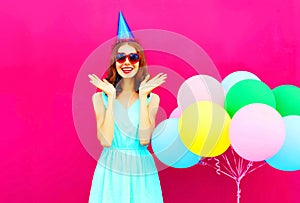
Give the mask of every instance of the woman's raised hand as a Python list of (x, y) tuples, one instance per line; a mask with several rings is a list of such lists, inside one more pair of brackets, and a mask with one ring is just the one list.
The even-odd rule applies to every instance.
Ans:
[(107, 96), (111, 96), (115, 97), (116, 93), (116, 90), (114, 86), (109, 82), (105, 79), (102, 80), (98, 78), (95, 74), (89, 74), (88, 77), (90, 78), (90, 82), (96, 87), (103, 91), (103, 92), (107, 94)]
[(149, 73), (146, 77), (141, 83), (139, 89), (139, 95), (147, 96), (152, 90), (164, 83), (167, 77), (167, 74), (161, 73), (160, 73), (154, 77), (153, 78), (149, 80), (150, 76)]

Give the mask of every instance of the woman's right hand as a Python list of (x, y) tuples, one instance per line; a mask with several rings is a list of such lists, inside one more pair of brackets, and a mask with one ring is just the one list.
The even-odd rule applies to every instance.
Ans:
[(89, 74), (88, 77), (90, 78), (90, 82), (96, 87), (103, 91), (108, 97), (112, 97), (115, 98), (116, 94), (116, 90), (114, 86), (105, 79), (103, 79), (103, 81), (100, 79), (94, 74)]

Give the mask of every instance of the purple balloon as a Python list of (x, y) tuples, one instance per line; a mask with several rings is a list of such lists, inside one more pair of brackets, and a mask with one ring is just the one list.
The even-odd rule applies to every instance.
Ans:
[(271, 157), (277, 153), (283, 145), (286, 133), (284, 121), (280, 114), (273, 108), (267, 105), (258, 103), (248, 104), (250, 105), (245, 106), (238, 111), (236, 113), (232, 119), (229, 132), (230, 136), (230, 141), (232, 146), (237, 153), (243, 158), (252, 161), (260, 161), (265, 160)]
[(174, 109), (171, 113), (169, 117), (170, 118), (180, 118), (180, 117), (182, 113), (181, 109), (178, 107)]

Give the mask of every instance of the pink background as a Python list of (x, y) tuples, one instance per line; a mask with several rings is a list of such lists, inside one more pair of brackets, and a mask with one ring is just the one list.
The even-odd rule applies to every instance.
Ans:
[[(198, 43), (208, 54), (216, 65), (222, 78), (234, 71), (246, 70), (254, 73), (272, 88), (284, 84), (300, 85), (299, 61), (300, 57), (300, 27), (296, 20), (300, 17), (300, 1), (264, 0), (257, 1), (217, 0), (207, 1), (189, 0), (139, 1), (135, 0), (127, 1), (61, 1), (57, 0), (39, 1), (30, 0), (26, 1), (14, 0), (12, 1), (2, 1), (0, 7), (0, 23), (1, 27), (0, 50), (1, 61), (0, 76), (1, 128), (0, 137), (1, 171), (0, 202), (87, 202), (92, 178), (96, 162), (87, 152), (80, 141), (74, 127), (72, 115), (72, 92), (76, 76), (86, 58), (102, 43), (116, 35), (118, 10), (122, 10), (132, 30), (147, 29), (163, 29), (179, 33)], [(211, 169), (200, 165), (187, 169), (167, 169), (159, 173), (165, 202), (236, 202), (236, 188), (234, 181), (224, 176), (219, 176)], [(242, 202), (300, 202), (297, 194), (300, 190), (300, 172), (282, 172), (265, 165), (263, 168), (245, 177), (242, 183)], [(178, 69), (171, 60), (162, 62)], [(148, 63), (159, 61), (149, 58)], [(166, 103), (162, 98), (161, 105), (166, 107)]]

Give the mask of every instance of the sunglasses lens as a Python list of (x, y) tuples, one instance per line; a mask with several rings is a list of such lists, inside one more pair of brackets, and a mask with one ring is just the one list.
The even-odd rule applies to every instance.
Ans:
[(116, 57), (116, 61), (120, 63), (124, 63), (125, 62), (127, 57), (129, 58), (130, 63), (134, 64), (138, 62), (140, 59), (140, 58), (139, 54), (135, 53), (130, 53), (132, 54), (127, 55), (124, 53), (117, 53), (115, 59)]
[(126, 61), (126, 55), (123, 53), (117, 53), (116, 56), (116, 61), (119, 61), (117, 62), (122, 63)]
[(132, 53), (129, 55), (129, 60), (133, 63), (135, 63), (139, 61), (140, 58), (139, 55), (140, 54)]

